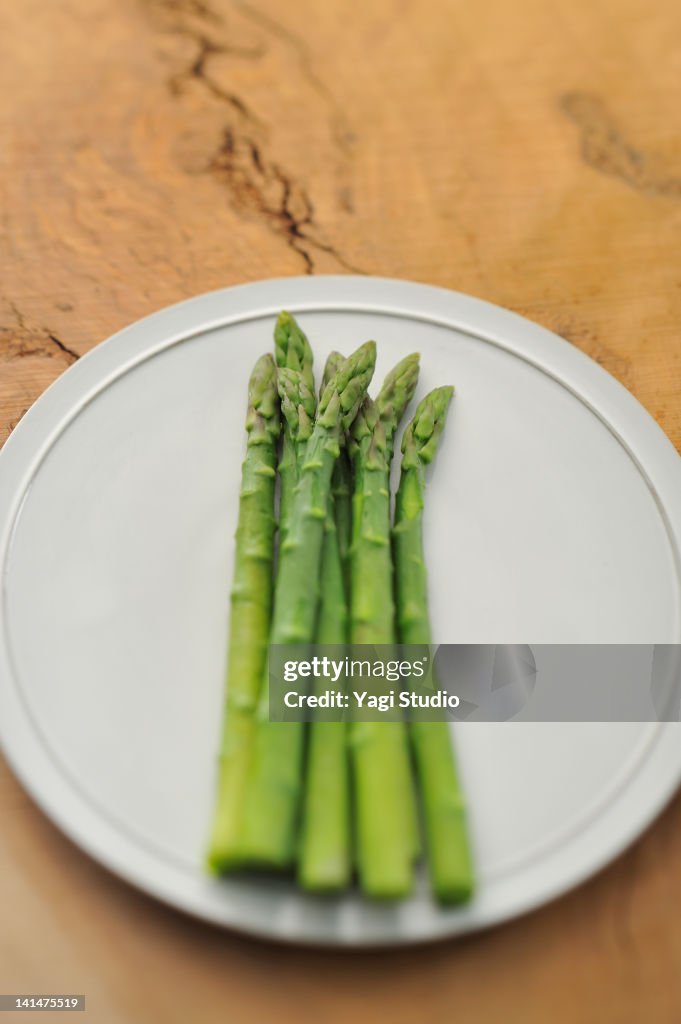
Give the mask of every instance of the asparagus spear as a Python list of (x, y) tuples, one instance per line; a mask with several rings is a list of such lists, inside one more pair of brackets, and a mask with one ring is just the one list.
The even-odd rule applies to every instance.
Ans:
[(265, 354), (257, 362), (250, 379), (246, 428), (248, 435), (246, 456), (243, 464), (232, 592), (228, 655), (226, 710), (220, 756), (216, 805), (207, 854), (208, 866), (217, 872), (231, 864), (238, 845), (241, 816), (254, 724), (253, 716), (266, 658), (272, 595), (272, 566), (275, 525), (274, 504), (276, 446), (280, 428), (280, 415), (275, 366), (271, 356)]
[[(327, 613), (326, 604), (328, 599), (334, 606), (340, 597), (335, 587), (327, 588), (322, 587), (317, 628), (317, 643), (343, 643), (347, 641), (347, 628), (343, 627), (341, 639), (319, 640), (320, 631), (331, 637), (339, 632), (337, 627), (339, 612), (346, 621), (349, 595), (349, 561), (352, 521), (351, 496), (351, 469), (347, 454), (346, 433), (341, 431), (340, 444), (340, 453), (335, 463), (332, 478), (330, 509), (335, 526), (335, 538), (325, 539), (322, 560), (322, 582), (324, 578), (324, 564), (327, 547), (331, 545), (330, 558), (335, 561), (337, 550), (341, 565), (342, 580), (345, 596), (344, 611), (333, 607), (328, 609), (329, 621), (327, 629), (324, 622)], [(324, 369), (320, 395), (341, 367), (345, 357), (338, 352), (332, 351), (327, 358)], [(327, 534), (330, 527), (327, 521)]]
[[(428, 394), (419, 405), (403, 437), (401, 477), (396, 499), (393, 539), (396, 577), (397, 615), (401, 642), (408, 644), (430, 644), (431, 638), (427, 599), (427, 576), (423, 553), (422, 526), (425, 483), (425, 468), (433, 459), (453, 392), (452, 387), (440, 387)], [(409, 724), (424, 812), (428, 862), (432, 890), (437, 899), (444, 903), (461, 902), (471, 897), (474, 883), (471, 854), (466, 827), (465, 811), (447, 722), (423, 722), (415, 719)]]
[[(352, 471), (346, 444), (342, 442), (340, 454), (336, 463), (332, 479), (332, 488), (334, 508), (334, 515), (346, 597), (349, 601), (350, 585), (350, 553), (352, 526)], [(332, 351), (327, 359), (324, 374), (324, 385), (338, 369), (344, 358), (339, 352)]]
[[(408, 404), (413, 396), (417, 384), (419, 371), (419, 353), (413, 353), (402, 360), (387, 374), (376, 400), (377, 409), (386, 433), (386, 446), (388, 466), (389, 471), (393, 456), (395, 436), (400, 422)], [(420, 832), (416, 796), (410, 762), (408, 737), (406, 730), (404, 734), (406, 753), (404, 771), (406, 776), (404, 791), (410, 817), (410, 826), (414, 858), (421, 853)], [(385, 488), (389, 490), (389, 472)]]
[[(403, 360), (387, 377), (375, 404), (366, 397), (352, 427), (351, 446), (354, 468), (351, 610), (351, 639), (353, 644), (392, 644), (395, 638), (392, 567), (390, 544), (390, 507), (389, 474), (394, 435), (402, 415), (415, 390), (418, 374), (418, 354)], [(362, 889), (375, 898), (398, 898), (408, 894), (412, 883), (412, 864), (417, 834), (405, 724), (401, 722), (369, 722), (359, 721), (352, 724), (351, 735), (357, 816), (358, 866)]]
[[(258, 677), (255, 673), (255, 663), (244, 667), (234, 652), (248, 647), (247, 634), (243, 627), (243, 618), (234, 612), (234, 596), (230, 628), (229, 673), (227, 683), (227, 716), (223, 730), (224, 737), (219, 790), (220, 813), (216, 820), (209, 851), (209, 863), (216, 872), (238, 866), (245, 860), (242, 845), (243, 801), (255, 736), (254, 714), (267, 670), (267, 660), (261, 650), (257, 663), (262, 666)], [(312, 373), (312, 352), (306, 337), (293, 317), (288, 312), (282, 312), (277, 320), (274, 333), (277, 365), (293, 368), (303, 379), (298, 400), (300, 421), (295, 430), (285, 429), (279, 464), (281, 480), (280, 520), (283, 533), (291, 493), (297, 481), (297, 455), (305, 448), (316, 406)], [(277, 376), (271, 357), (262, 357), (254, 373), (254, 381), (261, 363), (266, 367), (269, 395), (276, 409), (276, 434), (271, 437), (272, 452), (268, 452), (268, 458), (272, 459), (280, 427)], [(273, 537), (270, 533), (267, 540), (269, 547), (269, 573), (266, 610), (269, 628), (272, 583), (271, 568)], [(252, 528), (251, 546), (262, 539), (259, 526), (252, 516), (245, 523)], [(272, 505), (275, 481), (272, 476), (268, 500)], [(261, 443), (257, 429), (251, 436), (256, 444)], [(237, 538), (237, 573), (239, 566), (239, 551)], [(259, 601), (257, 588), (253, 601)], [(253, 648), (254, 659), (258, 649)]]
[(279, 315), (274, 329), (275, 358), (278, 368), (297, 372), (298, 376), (289, 381), (289, 392), (281, 401), (288, 402), (289, 416), (285, 413), (283, 435), (279, 465), (280, 485), (280, 540), (284, 540), (292, 499), (292, 495), (298, 479), (298, 468), (307, 441), (310, 435), (316, 407), (315, 390), (313, 372), (313, 355), (308, 339), (293, 316), (284, 310)]
[[(271, 644), (302, 644), (311, 642), (315, 634), (318, 599), (318, 582), (333, 467), (338, 456), (341, 432), (348, 429), (365, 394), (375, 366), (375, 343), (367, 342), (345, 361), (323, 392), (311, 436), (307, 444), (293, 501), (287, 533), (281, 547), (274, 602)], [(255, 756), (249, 786), (244, 827), (244, 841), (251, 861), (270, 867), (286, 867), (292, 863), (295, 851), (296, 828), (302, 779), (302, 749), (304, 733), (301, 722), (269, 722), (269, 694), (265, 690), (259, 706)]]
[(392, 570), (389, 535), (390, 509), (389, 476), (395, 434), (403, 414), (416, 389), (419, 367), (419, 354), (412, 354), (404, 359), (387, 375), (375, 403), (367, 395), (353, 424), (349, 444), (355, 475), (353, 498), (351, 637), (353, 644), (371, 643), (384, 644), (392, 643), (395, 639)]
[[(347, 754), (346, 724), (342, 721), (327, 721), (316, 719), (310, 726), (298, 877), (302, 887), (314, 891), (331, 891), (343, 889), (349, 883), (350, 871), (349, 768)], [(347, 603), (338, 517), (339, 487), (344, 481), (339, 481), (340, 458), (334, 468), (323, 543), (320, 575), (321, 590), (316, 637), (317, 644), (344, 645), (347, 641)], [(325, 363), (322, 391), (339, 369), (344, 358), (338, 353), (332, 352)], [(341, 457), (345, 451), (341, 444)]]

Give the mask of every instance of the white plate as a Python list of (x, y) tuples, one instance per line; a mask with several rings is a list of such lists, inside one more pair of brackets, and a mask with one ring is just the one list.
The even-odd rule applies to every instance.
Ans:
[(393, 362), (416, 348), (423, 354), (419, 395), (438, 383), (455, 382), (457, 395), (427, 499), (427, 539), (435, 636), (447, 642), (678, 642), (680, 638), (681, 467), (673, 447), (636, 401), (598, 366), (548, 331), (503, 310), (462, 295), (405, 282), (345, 277), (269, 281), (201, 296), (132, 325), (80, 361), (52, 386), (16, 428), (0, 459), (0, 550), (3, 584), (0, 716), (4, 749), (20, 779), (47, 814), (77, 843), (117, 874), (172, 905), (219, 924), (278, 939), (325, 944), (390, 944), (452, 935), (501, 921), (547, 901), (596, 871), (641, 833), (674, 791), (681, 776), (681, 744), (678, 726), (653, 724), (461, 725), (457, 736), (480, 877), (479, 893), (470, 907), (445, 911), (433, 906), (422, 884), (412, 900), (395, 908), (368, 906), (355, 895), (330, 901), (304, 897), (287, 880), (212, 880), (204, 875), (200, 860), (211, 808), (220, 726), (226, 627), (247, 376), (257, 355), (270, 348), (274, 314), (284, 306), (299, 315), (315, 346), (318, 368), (331, 347), (347, 351), (370, 336), (379, 341), (378, 381)]

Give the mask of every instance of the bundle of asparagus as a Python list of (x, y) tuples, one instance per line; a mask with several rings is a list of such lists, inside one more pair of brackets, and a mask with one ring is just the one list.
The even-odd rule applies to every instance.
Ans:
[[(233, 587), (226, 700), (215, 812), (207, 856), (208, 867), (217, 874), (241, 867), (296, 870), (300, 886), (311, 891), (340, 891), (350, 884), (354, 866), (362, 890), (372, 898), (395, 899), (409, 894), (421, 845), (421, 814), (432, 892), (444, 904), (469, 899), (474, 881), (463, 805), (447, 723), (438, 721), (313, 721), (307, 729), (303, 722), (270, 722), (267, 644), (429, 644), (430, 640), (422, 530), (426, 465), (432, 461), (454, 389), (443, 386), (424, 397), (403, 436), (401, 476), (391, 530), (390, 471), (395, 435), (418, 381), (419, 356), (409, 355), (388, 374), (374, 402), (367, 392), (375, 367), (376, 344), (367, 342), (346, 359), (334, 351), (327, 360), (318, 403), (315, 397), (312, 349), (292, 315), (282, 312), (275, 327), (275, 360), (265, 355), (257, 362), (249, 384), (246, 457), (243, 463)], [(275, 569), (275, 481), (280, 481), (278, 562)]]

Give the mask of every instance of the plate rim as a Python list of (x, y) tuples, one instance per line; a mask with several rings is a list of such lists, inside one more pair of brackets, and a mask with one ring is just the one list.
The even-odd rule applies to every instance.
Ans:
[[(0, 562), (2, 574), (2, 602), (5, 606), (6, 559), (18, 513), (31, 478), (63, 429), (100, 391), (133, 366), (190, 337), (232, 323), (271, 315), (283, 306), (299, 313), (339, 310), (373, 312), (437, 322), (500, 347), (529, 362), (557, 380), (590, 409), (621, 443), (645, 480), (664, 521), (674, 553), (678, 581), (681, 526), (681, 459), (667, 436), (636, 398), (594, 361), (553, 332), (517, 314), (477, 298), (443, 288), (396, 279), (321, 274), (315, 277), (277, 278), (219, 289), (170, 305), (126, 327), (90, 350), (47, 388), (16, 427), (0, 453)], [(681, 749), (675, 722), (659, 725), (658, 738), (630, 784), (635, 787), (650, 776), (654, 793), (609, 847), (561, 882), (494, 915), (445, 916), (425, 933), (372, 936), (297, 936), (258, 927), (238, 915), (210, 912), (209, 880), (194, 879), (195, 892), (178, 897), (169, 879), (158, 882), (126, 864), (125, 849), (113, 854), (109, 823), (97, 819), (96, 812), (64, 780), (45, 779), (50, 762), (13, 691), (3, 616), (0, 637), (0, 745), (13, 772), (40, 808), (73, 842), (117, 876), (170, 905), (210, 922), (262, 938), (318, 946), (396, 946), (451, 937), (507, 920), (550, 901), (596, 873), (639, 837), (670, 799), (681, 781)], [(156, 873), (159, 865), (154, 856), (118, 833), (120, 847), (133, 847), (137, 859), (148, 856)], [(660, 771), (649, 767), (659, 762), (667, 767), (663, 785), (654, 785)], [(579, 391), (568, 382), (573, 375), (580, 383)]]

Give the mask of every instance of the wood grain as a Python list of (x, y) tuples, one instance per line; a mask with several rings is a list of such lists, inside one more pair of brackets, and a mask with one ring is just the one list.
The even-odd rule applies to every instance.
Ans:
[[(603, 365), (635, 394), (681, 450), (681, 134), (676, 127), (681, 66), (681, 8), (670, 0), (605, 0), (557, 5), (547, 0), (376, 0), (353, 6), (334, 0), (67, 0), (0, 2), (0, 161), (0, 428), (3, 439), (46, 386), (87, 350), (120, 327), (168, 303), (220, 286), (277, 275), (354, 272), (411, 278), (457, 288), (514, 309), (560, 333)], [(180, 917), (125, 887), (79, 853), (39, 814), (4, 767), (0, 774), (0, 989), (84, 990), (97, 1023), (146, 1021), (358, 1021), (556, 1024), (672, 1024), (681, 1018), (681, 801), (677, 801), (637, 846), (586, 887), (528, 918), (467, 941), (390, 955), (337, 955), (281, 949), (237, 939)]]

